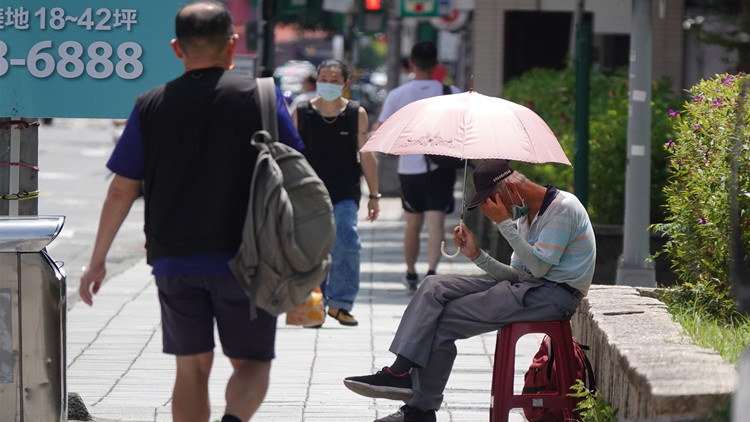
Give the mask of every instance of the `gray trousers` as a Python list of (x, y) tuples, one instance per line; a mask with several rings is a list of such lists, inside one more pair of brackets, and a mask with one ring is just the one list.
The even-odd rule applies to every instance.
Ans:
[(521, 273), (518, 281), (511, 282), (449, 276), (430, 276), (425, 279), (407, 306), (389, 350), (410, 360), (418, 366), (411, 371), (414, 396), (406, 403), (423, 410), (438, 410), (443, 400), (443, 392), (449, 378), (457, 352), (454, 341), (497, 330), (508, 323), (523, 321), (549, 321), (570, 320), (580, 302), (578, 298), (553, 282), (535, 278), (528, 273)]

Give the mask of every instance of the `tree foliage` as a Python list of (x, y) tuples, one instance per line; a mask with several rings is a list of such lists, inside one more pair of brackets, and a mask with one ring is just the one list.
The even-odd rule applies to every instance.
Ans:
[[(599, 224), (622, 224), (624, 212), (625, 178), (628, 110), (628, 85), (627, 70), (623, 68), (608, 75), (594, 70), (590, 74), (589, 153), (589, 201), (588, 210), (593, 222)], [(528, 107), (541, 116), (554, 132), (567, 156), (572, 160), (574, 156), (575, 100), (575, 70), (571, 68), (559, 70), (536, 68), (505, 84), (502, 97)], [(650, 191), (651, 221), (658, 222), (663, 221), (664, 187), (668, 171), (666, 153), (661, 145), (669, 138), (670, 126), (664, 117), (670, 108), (676, 107), (679, 101), (674, 99), (670, 89), (670, 80), (665, 79), (652, 83), (651, 180), (652, 186)], [(553, 184), (557, 187), (571, 191), (574, 183), (574, 171), (570, 167), (556, 164), (536, 165), (513, 163), (519, 170), (534, 180)]]

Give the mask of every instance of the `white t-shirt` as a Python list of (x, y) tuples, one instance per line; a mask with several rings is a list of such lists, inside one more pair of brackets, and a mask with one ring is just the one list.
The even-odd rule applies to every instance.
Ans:
[[(383, 104), (381, 112), (378, 119), (379, 122), (384, 122), (389, 117), (401, 108), (412, 102), (426, 98), (443, 95), (443, 86), (439, 81), (431, 80), (413, 80), (395, 88), (389, 92)], [(428, 172), (425, 157), (421, 154), (399, 155), (398, 174), (422, 174)], [(457, 87), (451, 86), (451, 93), (459, 93), (460, 91)]]
[(309, 101), (313, 99), (318, 96), (317, 91), (308, 91), (299, 94), (293, 99), (289, 107), (290, 112), (297, 108), (298, 104), (304, 101)]

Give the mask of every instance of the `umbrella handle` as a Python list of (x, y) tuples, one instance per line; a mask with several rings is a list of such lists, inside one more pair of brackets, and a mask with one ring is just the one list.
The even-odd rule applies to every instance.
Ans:
[[(457, 247), (457, 251), (453, 254), (452, 255), (448, 254), (445, 250), (445, 246), (446, 242), (442, 240), (441, 247), (441, 252), (443, 256), (449, 259), (455, 258), (460, 254), (461, 248), (461, 246)], [(463, 230), (463, 214), (462, 212), (461, 217), (459, 224), (459, 226), (461, 233)]]
[(444, 257), (451, 259), (456, 257), (460, 254), (461, 248), (462, 247), (458, 247), (456, 252), (452, 255), (448, 254), (445, 249), (445, 246), (446, 242), (442, 240), (441, 248), (441, 252)]

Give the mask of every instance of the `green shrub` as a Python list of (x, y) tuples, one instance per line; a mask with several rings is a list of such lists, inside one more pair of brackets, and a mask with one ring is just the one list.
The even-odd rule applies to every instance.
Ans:
[[(675, 137), (664, 145), (670, 156), (671, 175), (665, 188), (667, 217), (665, 223), (654, 226), (670, 237), (663, 250), (668, 254), (675, 272), (682, 284), (666, 299), (680, 302), (700, 312), (731, 322), (738, 312), (731, 294), (729, 273), (730, 257), (730, 229), (729, 200), (730, 160), (733, 156), (732, 145), (738, 135), (742, 145), (738, 175), (739, 191), (740, 226), (744, 232), (742, 241), (746, 250), (750, 250), (750, 140), (750, 101), (746, 101), (743, 110), (737, 112), (741, 83), (747, 76), (724, 75), (702, 81), (688, 91), (690, 96), (680, 111), (669, 110), (669, 117), (675, 129)], [(744, 119), (744, 130), (739, 134), (738, 118)]]
[(573, 411), (580, 412), (580, 422), (615, 422), (619, 408), (614, 408), (604, 399), (599, 391), (591, 391), (585, 385), (582, 380), (578, 379), (574, 385), (570, 387), (574, 392), (567, 395), (581, 399)]
[[(592, 70), (590, 82), (589, 198), (588, 211), (593, 222), (599, 224), (623, 224), (628, 112), (628, 81), (626, 69), (620, 69), (609, 75)], [(574, 158), (575, 94), (575, 71), (570, 68), (560, 70), (546, 69), (534, 69), (507, 83), (503, 90), (503, 98), (522, 104), (532, 109), (544, 119), (556, 135), (571, 162)], [(652, 85), (651, 212), (651, 222), (663, 222), (663, 209), (664, 199), (662, 189), (665, 184), (668, 170), (665, 152), (661, 146), (669, 137), (670, 125), (662, 118), (670, 108), (675, 108), (679, 102), (672, 98), (669, 81), (665, 79)], [(573, 191), (574, 171), (568, 166), (556, 164), (535, 165), (514, 163), (517, 168), (536, 182), (549, 183), (566, 190)]]

